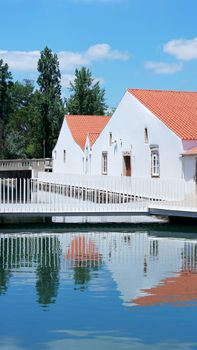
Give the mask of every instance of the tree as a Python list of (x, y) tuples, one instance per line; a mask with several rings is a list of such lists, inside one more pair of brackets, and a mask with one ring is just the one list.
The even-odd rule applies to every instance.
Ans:
[(40, 88), (40, 111), (42, 118), (40, 125), (41, 130), (42, 134), (42, 140), (45, 147), (45, 157), (51, 157), (52, 150), (54, 146), (58, 136), (63, 117), (64, 111), (63, 105), (61, 97), (61, 84), (60, 86), (61, 77), (58, 59), (57, 55), (52, 53), (51, 49), (46, 47), (41, 53), (40, 58), (38, 62), (38, 72), (40, 73), (37, 82)]
[(40, 118), (38, 106), (38, 92), (34, 92), (34, 87), (31, 81), (26, 80), (22, 83), (18, 82), (18, 81), (14, 83), (10, 89), (11, 109), (8, 120), (6, 128), (5, 144), (7, 153), (6, 156), (9, 158), (27, 158), (38, 157), (42, 156), (42, 148), (40, 139), (40, 135), (37, 129), (40, 122)]
[(70, 83), (70, 87), (71, 95), (66, 101), (66, 112), (70, 114), (89, 115), (104, 115), (107, 108), (105, 101), (105, 90), (100, 87), (99, 82), (94, 83), (94, 79), (89, 69), (83, 67), (80, 69), (75, 69), (75, 78), (74, 83)]
[(5, 128), (7, 121), (8, 115), (10, 111), (11, 106), (10, 103), (10, 98), (9, 91), (12, 84), (12, 76), (10, 72), (9, 73), (9, 68), (7, 64), (2, 61), (4, 60), (0, 59), (0, 158), (4, 157), (5, 153), (5, 144), (4, 146), (5, 138)]

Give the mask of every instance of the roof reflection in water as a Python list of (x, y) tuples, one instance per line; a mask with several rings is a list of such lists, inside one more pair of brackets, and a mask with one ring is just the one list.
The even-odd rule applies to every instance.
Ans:
[[(24, 283), (35, 284), (37, 295), (37, 302), (44, 306), (55, 303), (58, 297), (58, 292), (61, 273), (68, 283), (72, 280), (77, 289), (84, 290), (88, 288), (93, 277), (97, 276), (102, 266), (109, 271), (118, 291), (123, 304), (129, 307), (136, 305), (140, 306), (161, 304), (166, 302), (181, 305), (195, 300), (197, 295), (197, 240), (157, 237), (144, 231), (133, 233), (103, 232), (52, 234), (0, 234), (0, 295), (6, 293), (12, 280), (19, 272), (23, 279), (18, 279), (16, 283)], [(102, 280), (98, 282), (102, 284)]]

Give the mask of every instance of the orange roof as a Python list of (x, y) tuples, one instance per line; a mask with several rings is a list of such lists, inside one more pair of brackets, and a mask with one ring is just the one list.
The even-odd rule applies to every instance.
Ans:
[(183, 156), (193, 156), (197, 155), (197, 147), (195, 147), (193, 148), (188, 150), (182, 153)]
[(89, 137), (91, 148), (95, 142), (106, 125), (109, 121), (111, 117), (109, 116), (100, 116), (78, 115), (66, 115), (65, 118), (66, 121), (73, 137), (75, 141), (82, 149), (83, 150), (84, 149), (87, 136), (90, 135)]
[(186, 140), (193, 140), (197, 139), (197, 92), (172, 91), (152, 90), (132, 89), (127, 90), (135, 97), (147, 108), (156, 116), (170, 129), (180, 138)]
[(197, 273), (191, 271), (187, 272), (188, 271), (183, 271), (178, 275), (174, 277), (164, 279), (159, 285), (152, 288), (143, 290), (144, 292), (149, 293), (149, 295), (140, 297), (133, 300), (136, 305), (143, 306), (150, 306), (157, 305), (162, 303), (166, 303), (175, 304), (180, 306), (187, 302), (192, 301), (196, 302), (197, 296)]

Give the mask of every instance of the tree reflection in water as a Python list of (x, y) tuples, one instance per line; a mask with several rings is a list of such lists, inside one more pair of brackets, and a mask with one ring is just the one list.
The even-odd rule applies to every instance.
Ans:
[(19, 269), (27, 273), (36, 267), (36, 289), (38, 298), (37, 302), (45, 307), (49, 304), (54, 303), (57, 296), (59, 283), (60, 263), (60, 259), (61, 251), (59, 238), (56, 236), (46, 236), (42, 235), (38, 236), (34, 235), (34, 236), (21, 235), (17, 237), (13, 235), (6, 237), (3, 235), (0, 239), (0, 295), (5, 294), (8, 288), (9, 280), (11, 276), (11, 271)]
[(49, 304), (55, 303), (58, 292), (59, 283), (60, 265), (60, 256), (61, 252), (60, 247), (60, 243), (58, 237), (43, 237), (38, 239), (43, 241), (38, 243), (40, 248), (38, 254), (38, 258), (37, 262), (38, 266), (36, 272), (36, 278), (37, 276), (36, 284), (36, 288), (38, 299), (37, 298), (38, 303), (42, 305), (45, 309)]
[(1, 237), (0, 242), (1, 240), (0, 249), (0, 295), (2, 295), (6, 293), (8, 288), (9, 280), (11, 276), (9, 259), (9, 255), (8, 253), (10, 248), (8, 239), (7, 239), (3, 241)]
[(78, 289), (82, 291), (86, 289), (91, 279), (93, 272), (97, 272), (101, 266), (102, 262), (102, 256), (99, 252), (95, 245), (93, 240), (87, 237), (79, 235), (73, 239), (71, 243), (68, 248), (67, 255), (66, 253), (65, 259), (71, 262), (71, 266), (74, 271), (74, 276), (73, 276), (76, 285), (80, 287), (74, 289)]

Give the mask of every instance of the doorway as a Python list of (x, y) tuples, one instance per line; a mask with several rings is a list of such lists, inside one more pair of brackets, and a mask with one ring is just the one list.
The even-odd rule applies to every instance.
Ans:
[(131, 155), (129, 154), (130, 155), (126, 154), (128, 155), (123, 155), (123, 176), (131, 176)]

